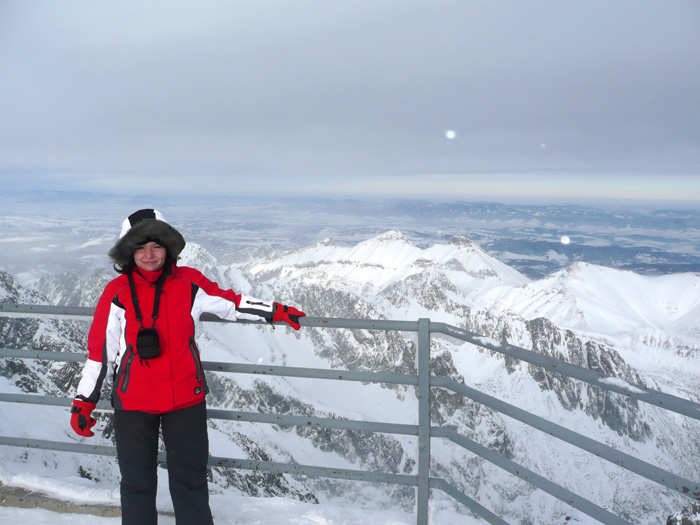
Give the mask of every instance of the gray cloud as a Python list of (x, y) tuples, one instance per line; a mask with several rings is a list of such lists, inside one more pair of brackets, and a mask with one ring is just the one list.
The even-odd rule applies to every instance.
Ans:
[[(3, 70), (0, 101), (0, 167), (7, 173), (30, 168), (66, 183), (103, 188), (147, 180), (176, 180), (186, 187), (198, 187), (209, 176), (224, 188), (286, 185), (292, 177), (310, 186), (342, 176), (345, 185), (368, 186), (376, 175), (409, 181), (417, 175), (540, 172), (610, 174), (640, 172), (695, 177), (700, 171), (700, 5), (696, 2), (463, 2), (459, 1), (271, 2), (118, 2), (4, 2), (0, 7), (0, 60)], [(444, 129), (457, 130), (456, 140), (445, 140)]]

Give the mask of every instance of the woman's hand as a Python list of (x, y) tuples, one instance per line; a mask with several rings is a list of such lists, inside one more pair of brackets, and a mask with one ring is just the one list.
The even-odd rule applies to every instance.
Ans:
[(285, 305), (275, 302), (274, 306), (272, 322), (282, 321), (287, 323), (296, 330), (299, 330), (300, 326), (299, 322), (299, 318), (306, 316), (304, 312), (299, 310), (294, 307)]
[(91, 437), (95, 434), (90, 429), (96, 424), (96, 420), (91, 416), (91, 412), (95, 409), (96, 404), (81, 400), (76, 398), (73, 402), (71, 410), (71, 418), (70, 422), (71, 426), (76, 433), (85, 437)]

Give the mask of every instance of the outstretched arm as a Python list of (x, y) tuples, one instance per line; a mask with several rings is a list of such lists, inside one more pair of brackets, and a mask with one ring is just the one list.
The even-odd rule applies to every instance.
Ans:
[(262, 317), (269, 322), (285, 322), (291, 326), (296, 330), (300, 329), (299, 318), (304, 317), (306, 314), (294, 307), (281, 304), (277, 302), (267, 302), (245, 296), (241, 296), (240, 302), (236, 309), (238, 313), (252, 315)]
[(207, 312), (212, 313), (222, 318), (234, 320), (241, 318), (256, 319), (263, 319), (269, 322), (284, 321), (296, 330), (300, 329), (299, 318), (306, 315), (301, 310), (272, 301), (266, 301), (234, 292), (230, 290), (223, 290), (214, 282), (210, 281), (198, 271), (190, 268), (181, 268), (197, 287), (194, 291), (192, 311), (193, 317), (198, 318), (200, 313)]

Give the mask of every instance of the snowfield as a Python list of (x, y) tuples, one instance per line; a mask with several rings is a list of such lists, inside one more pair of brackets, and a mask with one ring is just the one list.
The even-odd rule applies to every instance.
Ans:
[[(332, 504), (312, 504), (279, 497), (252, 497), (245, 495), (213, 493), (209, 496), (215, 525), (355, 525), (362, 523), (377, 525), (415, 525), (415, 514), (391, 509)], [(73, 479), (53, 479), (27, 474), (20, 474), (8, 478), (0, 472), (1, 481), (16, 487), (24, 487), (36, 490), (65, 502), (73, 502), (76, 506), (88, 504), (103, 504), (118, 512), (119, 502), (119, 486), (95, 488), (95, 483), (81, 478)], [(86, 513), (59, 512), (40, 508), (7, 507), (0, 505), (0, 524), (69, 525), (86, 519)], [(167, 485), (167, 472), (159, 467), (158, 477), (159, 481), (157, 501), (160, 525), (176, 525)], [(431, 524), (453, 524), (458, 523), (468, 525), (486, 523), (481, 520), (459, 513), (438, 504), (432, 507), (429, 517)], [(89, 520), (92, 525), (121, 525), (121, 518), (90, 515)]]
[[(382, 509), (367, 510), (333, 505), (315, 505), (282, 498), (258, 498), (238, 496), (217, 497), (213, 495), (211, 503), (215, 525), (356, 525), (360, 523), (376, 525), (415, 525), (415, 515)], [(14, 524), (51, 525), (71, 525), (88, 520), (91, 525), (121, 525), (121, 517), (111, 517), (91, 516), (87, 519), (85, 514), (75, 514), (54, 512), (38, 508), (0, 507), (0, 523)], [(460, 524), (468, 525), (486, 523), (480, 520), (459, 514), (439, 513), (429, 517), (431, 523)], [(175, 515), (159, 513), (158, 525), (175, 525)]]

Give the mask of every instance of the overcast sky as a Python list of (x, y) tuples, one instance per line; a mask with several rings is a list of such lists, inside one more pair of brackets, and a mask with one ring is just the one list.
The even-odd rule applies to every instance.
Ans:
[(337, 195), (370, 193), (391, 196), (516, 197), (625, 197), (700, 200), (700, 3), (696, 1), (453, 1), (431, 0), (314, 1), (296, 0), (119, 2), (1, 0), (0, 5), (0, 177), (19, 188), (117, 191), (136, 194), (144, 191), (278, 193)]

